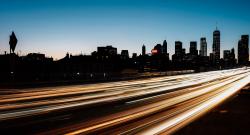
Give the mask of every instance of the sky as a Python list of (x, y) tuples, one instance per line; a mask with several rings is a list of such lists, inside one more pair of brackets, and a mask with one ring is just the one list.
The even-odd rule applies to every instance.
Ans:
[(145, 44), (147, 53), (158, 43), (162, 43), (166, 39), (168, 43), (168, 52), (172, 55), (174, 51), (174, 41), (183, 41), (183, 47), (189, 50), (189, 41), (198, 41), (198, 50), (200, 42), (199, 41), (201, 37), (206, 37), (208, 45), (208, 53), (211, 53), (212, 43), (212, 34), (216, 27), (221, 31), (221, 50), (230, 49), (234, 46), (237, 50), (237, 44), (242, 34), (250, 34), (250, 14), (249, 10), (250, 4), (250, 0), (0, 0), (0, 53), (4, 53), (4, 51), (9, 51), (9, 47), (8, 43), (11, 30), (15, 32), (18, 39), (16, 51), (21, 55), (25, 55), (32, 52), (40, 53), (44, 53), (49, 57), (53, 57), (57, 59), (63, 58), (68, 52), (74, 55), (83, 54), (87, 55), (96, 50), (97, 46), (102, 46), (111, 45), (118, 48), (119, 54), (121, 50), (126, 49), (131, 53), (136, 53), (140, 54), (142, 45)]

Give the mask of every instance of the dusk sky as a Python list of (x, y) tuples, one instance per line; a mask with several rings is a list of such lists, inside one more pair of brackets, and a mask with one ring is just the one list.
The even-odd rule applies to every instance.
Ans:
[(218, 27), (221, 32), (221, 50), (237, 47), (237, 43), (242, 34), (250, 34), (250, 13), (249, 9), (250, 5), (250, 0), (1, 0), (0, 9), (0, 53), (4, 53), (4, 51), (9, 51), (8, 40), (12, 30), (14, 30), (19, 41), (17, 45), (16, 52), (20, 53), (24, 55), (31, 52), (39, 52), (58, 59), (63, 58), (68, 51), (74, 55), (81, 54), (89, 54), (93, 51), (95, 51), (97, 46), (101, 46), (112, 45), (118, 48), (118, 52), (123, 49), (128, 49), (131, 55), (132, 52), (141, 53), (141, 45), (146, 44), (148, 54), (156, 43), (162, 43), (165, 38), (168, 43), (168, 49), (171, 56), (174, 51), (174, 41), (181, 40), (188, 51), (189, 41), (198, 41), (198, 50), (200, 37), (206, 37), (208, 44), (208, 53), (211, 53), (212, 43), (212, 33), (216, 27), (216, 22), (218, 22)]

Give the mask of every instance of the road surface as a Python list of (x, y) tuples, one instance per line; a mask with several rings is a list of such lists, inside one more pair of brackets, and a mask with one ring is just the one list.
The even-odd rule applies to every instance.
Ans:
[(184, 126), (198, 118), (237, 93), (241, 88), (250, 83), (250, 69), (246, 68), (239, 68), (237, 69), (225, 70), (191, 74), (135, 80), (94, 84), (69, 86), (63, 86), (40, 88), (18, 89), (13, 90), (4, 89), (0, 90), (1, 97), (0, 100), (0, 122), (1, 132), (7, 132), (12, 133), (16, 132), (28, 134), (28, 133), (45, 134), (127, 134), (166, 134), (173, 133)]

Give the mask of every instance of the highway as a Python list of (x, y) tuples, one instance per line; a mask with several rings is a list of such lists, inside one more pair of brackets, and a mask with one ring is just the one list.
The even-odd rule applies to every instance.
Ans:
[[(3, 132), (11, 132), (20, 131), (20, 133), (51, 134), (66, 134), (70, 135), (79, 134), (140, 134), (146, 135), (159, 134), (169, 134), (173, 133), (184, 126), (197, 119), (215, 107), (219, 105), (229, 98), (234, 96), (242, 88), (250, 83), (250, 69), (246, 68), (237, 68), (239, 69), (223, 70), (199, 73), (171, 76), (125, 81), (103, 83), (83, 85), (62, 86), (38, 88), (18, 89), (0, 89), (0, 126)], [(15, 129), (15, 131), (10, 130)]]

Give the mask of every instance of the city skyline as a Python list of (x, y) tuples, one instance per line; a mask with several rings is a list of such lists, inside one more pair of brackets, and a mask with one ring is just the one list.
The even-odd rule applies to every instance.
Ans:
[[(157, 44), (162, 42), (163, 40), (167, 40), (170, 57), (174, 52), (174, 45), (175, 41), (182, 41), (183, 47), (188, 50), (190, 41), (197, 41), (199, 49), (200, 37), (206, 37), (207, 41), (207, 55), (212, 52), (212, 33), (216, 27), (216, 22), (221, 34), (221, 50), (227, 50), (234, 48), (237, 50), (238, 41), (241, 35), (250, 33), (248, 25), (250, 19), (247, 10), (248, 1), (241, 0), (240, 3), (232, 0), (226, 1), (228, 5), (215, 5), (216, 1), (206, 1), (206, 5), (195, 0), (189, 2), (181, 1), (166, 1), (162, 0), (152, 1), (139, 1), (123, 0), (119, 2), (111, 0), (103, 2), (99, 0), (91, 1), (78, 1), (70, 2), (67, 0), (59, 1), (27, 1), (23, 2), (14, 0), (15, 1), (3, 1), (0, 7), (0, 13), (3, 19), (0, 26), (0, 52), (1, 54), (8, 50), (8, 36), (11, 31), (14, 30), (19, 41), (17, 45), (16, 52), (20, 53), (24, 55), (33, 52), (40, 52), (58, 59), (63, 58), (67, 52), (74, 54), (89, 54), (95, 50), (97, 46), (101, 46), (112, 45), (119, 48), (118, 52), (125, 49), (129, 49), (130, 57), (133, 52), (140, 54), (143, 43), (148, 48), (152, 48)], [(222, 56), (223, 51), (220, 51), (220, 55)], [(183, 2), (179, 6), (178, 2)], [(150, 49), (147, 49), (147, 53), (149, 53)]]
[[(237, 55), (236, 53), (235, 57), (238, 57), (239, 53), (239, 45), (240, 40), (239, 39), (237, 47), (233, 47), (228, 49), (221, 50), (220, 43), (220, 30), (216, 27), (215, 31), (213, 33), (213, 37), (214, 35), (213, 41), (217, 44), (219, 44), (219, 46), (217, 46), (217, 50), (213, 50), (214, 46), (215, 47), (214, 43), (213, 44), (211, 47), (212, 47), (211, 52), (208, 52), (209, 49), (206, 49), (210, 46), (207, 46), (206, 37), (202, 37), (201, 36), (200, 41), (190, 41), (188, 46), (186, 48), (183, 46), (183, 42), (179, 40), (177, 41), (175, 41), (175, 46), (174, 50), (169, 50), (168, 42), (165, 40), (163, 40), (163, 43), (158, 43), (152, 48), (147, 48), (143, 43), (141, 52), (133, 52), (126, 49), (127, 48), (121, 49), (117, 48), (117, 54), (121, 54), (122, 55), (124, 51), (127, 51), (127, 54), (130, 56), (128, 57), (133, 57), (133, 54), (139, 55), (143, 55), (147, 54), (148, 55), (152, 55), (155, 53), (160, 53), (158, 52), (153, 52), (157, 47), (162, 49), (161, 52), (167, 54), (168, 54), (169, 59), (173, 60), (172, 59), (172, 56), (180, 51), (179, 49), (178, 51), (178, 46), (176, 49), (176, 43), (179, 44), (180, 42), (181, 46), (180, 47), (184, 54), (191, 54), (195, 55), (211, 57), (211, 56), (215, 58), (212, 58), (219, 63), (219, 59), (223, 59), (224, 53), (224, 51), (226, 51), (237, 48), (238, 50)], [(85, 53), (83, 54), (82, 51), (78, 54), (74, 54), (70, 52), (67, 52), (62, 58), (64, 58), (67, 54), (78, 56), (76, 55), (91, 55), (97, 51), (98, 51), (98, 49), (98, 48), (106, 46), (115, 47), (117, 46), (109, 45), (99, 45), (101, 46), (96, 46), (97, 50), (95, 50), (91, 52)], [(47, 54), (39, 52), (30, 52), (26, 54), (20, 54), (20, 51), (15, 51), (15, 53), (12, 49), (12, 52), (17, 54), (18, 55), (23, 56), (28, 55), (34, 53), (47, 55), (45, 56), (48, 57), (54, 58), (54, 60), (60, 60), (61, 58), (55, 58), (52, 56), (48, 56)], [(219, 53), (216, 59), (216, 57), (214, 54), (218, 53), (219, 51)], [(9, 37), (13, 36), (14, 32), (13, 30), (12, 33)], [(247, 35), (241, 35), (241, 38), (245, 36), (249, 36)], [(174, 51), (171, 55), (169, 52), (169, 51)], [(248, 44), (248, 39), (245, 43), (245, 45)], [(11, 53), (6, 50), (4, 53)], [(250, 49), (248, 48), (244, 48), (248, 50)], [(219, 35), (217, 34), (214, 33), (219, 33)], [(199, 43), (199, 47), (198, 45), (197, 43)]]

